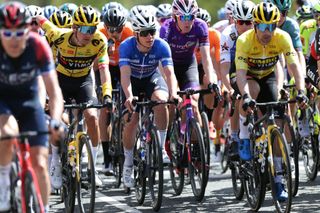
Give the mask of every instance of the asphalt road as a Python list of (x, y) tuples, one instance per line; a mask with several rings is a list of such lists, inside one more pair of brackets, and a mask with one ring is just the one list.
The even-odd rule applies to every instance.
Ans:
[[(250, 208), (247, 206), (245, 195), (242, 201), (237, 201), (233, 195), (230, 169), (225, 174), (221, 174), (220, 164), (212, 162), (212, 166), (210, 172), (210, 178), (207, 186), (204, 200), (200, 203), (195, 201), (190, 184), (185, 185), (183, 192), (180, 196), (174, 196), (174, 192), (172, 188), (168, 169), (165, 170), (164, 177), (164, 196), (160, 212), (238, 212), (250, 212)], [(104, 186), (97, 189), (96, 198), (95, 212), (152, 212), (149, 195), (147, 194), (144, 204), (145, 205), (139, 206), (136, 200), (134, 191), (128, 195), (124, 193), (124, 191), (121, 184), (120, 188), (113, 188), (113, 177), (107, 177), (102, 174), (99, 175), (103, 180)], [(306, 178), (302, 162), (300, 162), (300, 168), (301, 180), (298, 195), (293, 199), (292, 208), (292, 212), (320, 212), (320, 176), (313, 182), (308, 182)], [(64, 204), (62, 203), (59, 195), (52, 195), (50, 199), (50, 212), (63, 212), (64, 208)], [(275, 212), (275, 208), (272, 203), (271, 192), (267, 190), (266, 198), (264, 203), (259, 212)], [(98, 170), (102, 166), (101, 164), (98, 164)]]

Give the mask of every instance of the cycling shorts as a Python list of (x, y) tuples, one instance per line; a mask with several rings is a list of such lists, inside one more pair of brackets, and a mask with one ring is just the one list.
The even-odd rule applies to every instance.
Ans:
[[(13, 115), (17, 121), (20, 132), (31, 131), (35, 131), (48, 132), (48, 125), (46, 121), (45, 113), (38, 100), (11, 100), (13, 99), (8, 100), (0, 99), (0, 115), (2, 114)], [(49, 136), (44, 134), (45, 135), (34, 136), (29, 138), (29, 142), (30, 146), (41, 146), (48, 147), (48, 142)]]
[(174, 63), (174, 70), (178, 83), (180, 90), (183, 90), (189, 87), (189, 85), (191, 85), (198, 88), (200, 87), (199, 76), (198, 67), (197, 63), (195, 59), (194, 59), (188, 64), (178, 64)]

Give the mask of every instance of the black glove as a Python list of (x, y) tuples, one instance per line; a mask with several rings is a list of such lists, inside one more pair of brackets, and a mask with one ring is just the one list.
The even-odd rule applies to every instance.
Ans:
[(305, 94), (303, 90), (298, 90), (298, 95), (296, 97), (297, 102), (300, 104), (305, 103), (305, 104), (308, 103), (309, 99), (308, 98)]
[(111, 110), (113, 105), (112, 100), (110, 96), (107, 95), (103, 97), (103, 104), (107, 106), (105, 107), (109, 110)]
[(253, 109), (255, 107), (256, 101), (249, 96), (248, 94), (244, 94), (243, 97), (243, 102), (242, 109), (245, 111), (247, 111), (249, 107)]
[(209, 83), (208, 85), (208, 89), (209, 89), (213, 92), (215, 93), (215, 98), (218, 100), (216, 101), (221, 101), (222, 99), (220, 88), (217, 84), (213, 83)]

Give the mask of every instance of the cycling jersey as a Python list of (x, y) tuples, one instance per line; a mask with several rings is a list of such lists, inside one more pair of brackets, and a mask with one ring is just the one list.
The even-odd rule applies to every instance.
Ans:
[(282, 26), (280, 26), (280, 30), (281, 29), (285, 31), (290, 35), (293, 45), (296, 50), (302, 50), (302, 43), (300, 37), (300, 32), (298, 23), (296, 21), (289, 17), (286, 17), (286, 19)]
[(238, 35), (238, 33), (236, 29), (235, 24), (232, 24), (225, 28), (226, 29), (222, 32), (220, 42), (221, 47), (220, 56), (220, 62), (223, 63), (229, 62), (233, 62), (235, 57), (235, 46)]
[[(120, 43), (126, 39), (127, 38), (131, 36), (133, 36), (133, 31), (131, 25), (128, 23), (126, 23), (123, 29), (120, 39), (120, 41), (115, 41), (115, 50), (113, 54), (109, 56), (110, 65), (115, 66), (117, 66), (119, 62), (119, 47)], [(98, 26), (98, 30), (100, 30), (107, 38), (108, 39), (110, 38), (107, 33), (107, 31), (103, 24)]]
[(170, 46), (172, 54), (172, 58), (174, 63), (183, 64), (187, 62), (188, 63), (193, 60), (195, 56), (194, 52), (197, 45), (202, 46), (209, 46), (208, 26), (203, 20), (196, 18), (192, 27), (191, 31), (185, 34), (182, 34), (177, 27), (175, 22), (173, 18), (167, 20), (162, 26), (160, 30), (160, 37), (167, 41)]
[(37, 76), (40, 74), (44, 74), (49, 71), (54, 70), (54, 64), (52, 58), (52, 54), (48, 45), (46, 41), (38, 34), (33, 32), (29, 32), (29, 37), (26, 43), (26, 47), (22, 55), (17, 58), (12, 58), (6, 54), (1, 44), (0, 45), (0, 99), (5, 98), (23, 100), (38, 97), (38, 87)]
[(310, 49), (311, 43), (312, 42), (314, 38), (315, 32), (317, 29), (317, 25), (316, 20), (312, 19), (305, 21), (300, 25), (300, 35), (303, 46), (303, 54), (307, 56), (309, 56), (310, 53)]
[(120, 68), (123, 66), (127, 65), (131, 67), (131, 76), (139, 79), (148, 77), (158, 70), (159, 61), (162, 65), (164, 67), (171, 65), (173, 65), (170, 48), (168, 44), (164, 40), (159, 38), (155, 38), (154, 43), (152, 47), (148, 53), (142, 53), (138, 50), (136, 37), (130, 37), (121, 43), (119, 49), (119, 57), (120, 55), (119, 64)]
[[(220, 32), (212, 28), (209, 28), (209, 34), (210, 50), (214, 49), (214, 55), (216, 62), (218, 62), (219, 64), (220, 58)], [(201, 57), (200, 48), (197, 48), (196, 51), (196, 57), (198, 64), (201, 63)]]
[(238, 37), (236, 45), (236, 53), (235, 62), (237, 70), (248, 70), (247, 75), (259, 79), (265, 77), (274, 72), (275, 66), (279, 59), (279, 55), (283, 53), (285, 57), (287, 64), (292, 64), (298, 61), (297, 55), (292, 43), (291, 39), (288, 33), (278, 28), (274, 32), (270, 42), (266, 45), (262, 45), (258, 40), (254, 29), (249, 30), (244, 33)]
[(73, 35), (73, 29), (61, 29), (55, 26), (54, 24), (47, 20), (41, 20), (40, 23), (41, 27), (45, 30), (49, 43), (53, 43), (57, 49), (57, 59), (58, 63), (56, 69), (59, 72), (67, 76), (72, 77), (80, 77), (88, 75), (91, 69), (94, 60), (98, 56), (98, 66), (108, 65), (107, 41), (105, 36), (99, 31), (96, 31), (93, 36), (92, 41), (87, 45), (82, 47), (78, 46), (75, 46), (70, 43), (71, 36)]

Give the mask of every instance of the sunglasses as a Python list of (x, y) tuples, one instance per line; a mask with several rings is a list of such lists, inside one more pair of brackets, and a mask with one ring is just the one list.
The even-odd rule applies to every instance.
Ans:
[(156, 33), (156, 29), (150, 29), (148, 30), (140, 31), (140, 33), (139, 33), (141, 37), (146, 37), (150, 34), (152, 36), (154, 36)]
[(121, 33), (123, 29), (123, 26), (119, 27), (107, 27), (109, 26), (106, 27), (109, 32), (112, 33), (116, 33), (114, 32)]
[(239, 25), (247, 25), (248, 26), (253, 24), (253, 22), (249, 20), (236, 20), (236, 23)]
[(180, 21), (184, 22), (187, 21), (192, 21), (196, 18), (195, 17), (194, 15), (181, 15), (179, 16), (178, 16)]
[(269, 32), (272, 32), (276, 29), (277, 25), (276, 23), (272, 24), (259, 23), (259, 24), (254, 25), (258, 28), (256, 29), (260, 30), (261, 32), (265, 32), (268, 28)]
[(5, 29), (1, 30), (1, 34), (4, 39), (10, 39), (14, 37), (18, 39), (21, 39), (28, 31), (27, 27), (26, 29), (20, 29), (15, 31), (7, 30)]
[(90, 34), (90, 35), (94, 34), (97, 28), (96, 26), (79, 26), (78, 29), (79, 32), (83, 34)]

